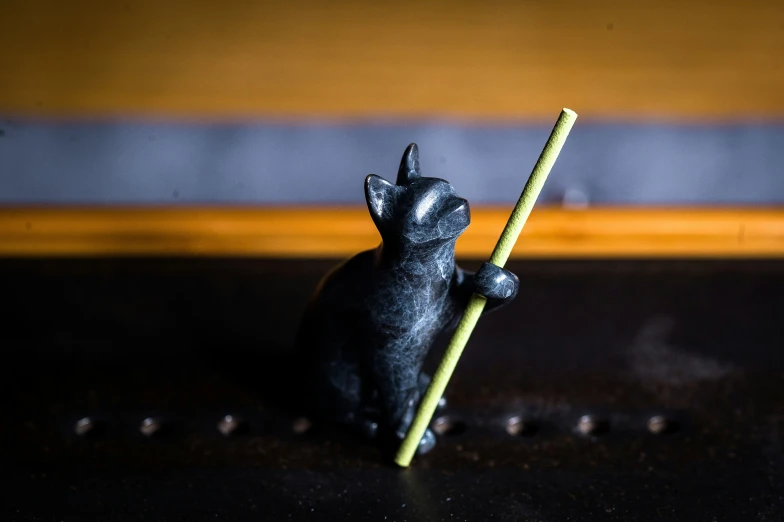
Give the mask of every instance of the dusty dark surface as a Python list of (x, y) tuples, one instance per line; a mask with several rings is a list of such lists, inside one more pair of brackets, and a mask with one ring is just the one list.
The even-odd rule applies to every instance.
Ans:
[[(384, 463), (375, 448), (323, 426), (296, 433), (297, 401), (284, 399), (297, 383), (289, 350), (300, 313), (314, 284), (331, 263), (318, 261), (204, 260), (0, 260), (0, 287), (7, 302), (2, 315), (4, 414), (0, 423), (0, 454), (3, 482), (2, 520), (184, 520), (701, 520), (782, 520), (784, 516), (784, 391), (783, 262), (696, 262), (517, 262), (509, 265), (522, 279), (518, 301), (482, 320), (448, 390), (452, 431), (441, 436), (437, 449), (403, 472)], [(248, 420), (246, 432), (226, 437), (215, 426), (226, 413)], [(139, 433), (139, 423), (149, 415), (162, 418), (164, 429), (150, 439)], [(101, 429), (81, 438), (73, 433), (74, 422), (89, 415)], [(517, 414), (526, 421), (524, 434), (507, 434), (506, 421)], [(668, 433), (654, 434), (647, 428), (650, 417), (661, 415)], [(579, 430), (593, 426), (601, 433), (589, 436)]]

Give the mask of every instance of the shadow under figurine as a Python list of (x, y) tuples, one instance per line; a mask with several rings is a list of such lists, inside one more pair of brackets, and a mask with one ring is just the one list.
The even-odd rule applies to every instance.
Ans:
[[(411, 143), (404, 153), (395, 185), (374, 174), (365, 179), (365, 192), (368, 208), (382, 239), (378, 248), (360, 253), (333, 269), (320, 283), (303, 316), (297, 343), (307, 371), (309, 408), (315, 416), (348, 425), (370, 438), (380, 439), (388, 450), (395, 450), (405, 436), (430, 380), (421, 370), (425, 357), (439, 334), (456, 326), (473, 292), (488, 298), (486, 312), (509, 302), (517, 295), (519, 284), (515, 274), (486, 262), (476, 274), (462, 270), (455, 264), (455, 242), (470, 223), (469, 205), (446, 180), (421, 177), (417, 145)], [(428, 429), (419, 443), (418, 453), (423, 454), (435, 446), (435, 435)]]

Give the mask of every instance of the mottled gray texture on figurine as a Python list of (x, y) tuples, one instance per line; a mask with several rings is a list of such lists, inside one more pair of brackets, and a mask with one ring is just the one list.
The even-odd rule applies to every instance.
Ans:
[[(381, 435), (385, 440), (397, 442), (404, 437), (430, 378), (421, 371), (423, 362), (436, 337), (447, 328), (454, 328), (473, 291), (488, 298), (487, 312), (515, 298), (519, 285), (516, 275), (486, 262), (475, 276), (455, 265), (455, 241), (471, 222), (468, 201), (459, 197), (447, 181), (421, 176), (417, 146), (412, 144), (405, 150), (395, 185), (374, 174), (365, 179), (366, 199), (371, 216), (382, 237), (380, 247), (359, 254), (338, 266), (321, 281), (304, 315), (297, 341), (309, 371), (306, 377), (312, 386), (311, 402), (317, 413), (354, 426), (369, 436)], [(435, 435), (428, 429), (419, 445), (421, 454), (435, 445)]]

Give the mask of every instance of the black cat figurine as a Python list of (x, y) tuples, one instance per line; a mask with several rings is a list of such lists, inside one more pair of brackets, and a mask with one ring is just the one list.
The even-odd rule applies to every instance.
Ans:
[[(411, 144), (404, 153), (395, 185), (374, 174), (365, 179), (365, 191), (368, 208), (382, 239), (379, 247), (359, 254), (333, 269), (320, 283), (303, 316), (297, 341), (310, 389), (309, 402), (314, 414), (358, 428), (368, 437), (379, 437), (395, 448), (406, 434), (430, 378), (421, 372), (422, 364), (436, 337), (443, 331), (455, 327), (472, 293), (487, 297), (486, 312), (508, 302), (517, 296), (519, 284), (515, 274), (486, 262), (475, 275), (455, 265), (455, 242), (471, 222), (468, 202), (458, 196), (446, 180), (421, 177), (417, 144)], [(435, 446), (435, 435), (428, 429), (418, 446), (418, 453), (425, 453)]]

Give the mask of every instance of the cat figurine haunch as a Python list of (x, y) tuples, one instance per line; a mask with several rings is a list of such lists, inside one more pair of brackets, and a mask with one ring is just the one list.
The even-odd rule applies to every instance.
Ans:
[[(446, 180), (421, 177), (417, 144), (411, 144), (404, 153), (395, 185), (374, 174), (365, 179), (365, 192), (368, 208), (382, 239), (378, 248), (360, 253), (332, 270), (320, 283), (303, 316), (297, 343), (303, 364), (307, 367), (308, 401), (314, 415), (350, 425), (369, 437), (379, 437), (391, 450), (404, 438), (430, 379), (420, 369), (435, 339), (441, 332), (455, 327), (473, 292), (487, 297), (486, 312), (508, 302), (517, 296), (519, 284), (515, 274), (486, 262), (475, 275), (463, 270), (455, 264), (455, 242), (470, 223), (469, 205)], [(435, 446), (435, 435), (428, 429), (418, 446), (418, 453), (425, 453)]]

